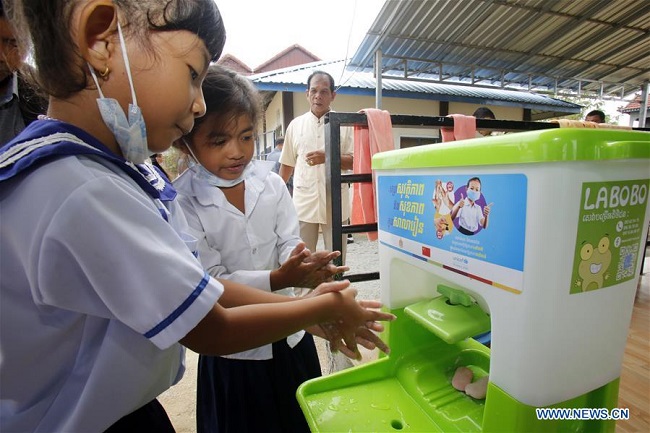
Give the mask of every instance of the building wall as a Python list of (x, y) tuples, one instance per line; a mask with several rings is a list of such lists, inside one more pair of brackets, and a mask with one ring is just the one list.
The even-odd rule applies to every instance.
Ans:
[(274, 133), (279, 125), (282, 136), (286, 128), (282, 123), (282, 119), (283, 107), (281, 93), (277, 92), (264, 113), (265, 122), (260, 122), (260, 128), (262, 128), (265, 123), (266, 130), (259, 130), (259, 138), (263, 152), (261, 153), (268, 153), (273, 149), (276, 136)]
[[(440, 102), (432, 100), (383, 97), (383, 109), (393, 114), (431, 116), (440, 116)], [(341, 94), (337, 94), (332, 106), (333, 110), (341, 112), (356, 112), (366, 108), (375, 108), (375, 96), (364, 96)], [(439, 130), (435, 128), (417, 128), (399, 127), (393, 126), (393, 140), (396, 148), (400, 148), (400, 143), (407, 141), (404, 137), (425, 141), (429, 140), (433, 142), (439, 140)], [(282, 100), (281, 93), (277, 92), (265, 113), (267, 131), (272, 132), (277, 126), (282, 125), (281, 131), (285, 131), (287, 126), (282, 123)], [(488, 106), (499, 120), (523, 120), (523, 109), (518, 107)], [(293, 93), (294, 114), (297, 116), (309, 111), (309, 105), (305, 92)], [(471, 115), (480, 105), (465, 103), (449, 102), (449, 113)]]

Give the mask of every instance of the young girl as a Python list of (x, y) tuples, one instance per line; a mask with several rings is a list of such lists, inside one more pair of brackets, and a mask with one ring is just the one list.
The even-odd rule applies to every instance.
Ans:
[[(269, 291), (286, 291), (288, 287), (312, 287), (346, 269), (327, 264), (339, 254), (315, 253), (298, 266), (279, 265), (305, 247), (300, 239), (297, 215), (284, 181), (272, 171), (275, 164), (264, 161), (252, 161), (258, 120), (261, 109), (258, 93), (249, 80), (216, 64), (210, 68), (203, 87), (207, 110), (205, 117), (197, 120), (194, 130), (175, 145), (189, 155), (195, 164), (174, 182), (193, 236), (198, 239), (199, 259), (210, 275), (248, 284)], [(302, 382), (320, 375), (321, 370), (312, 336), (302, 331), (274, 343), (244, 352), (222, 357), (199, 356), (197, 407), (197, 431), (202, 432), (287, 432), (310, 431), (295, 397), (296, 389)], [(252, 406), (257, 408), (255, 417), (246, 416)]]
[(149, 183), (136, 166), (152, 153), (160, 153), (193, 127), (194, 119), (206, 111), (200, 85), (211, 61), (220, 54), (224, 41), (224, 27), (213, 0), (2, 0), (15, 29), (31, 32), (16, 39), (32, 44), (39, 86), (50, 94), (48, 119), (35, 122), (0, 150), (0, 299), (0, 431), (174, 431), (156, 397), (182, 376), (183, 345), (202, 354), (219, 355), (237, 352), (272, 342), (320, 322), (335, 323), (349, 350), (356, 350), (355, 339), (362, 324), (393, 317), (359, 305), (348, 283), (327, 283), (314, 290), (322, 295), (297, 300), (210, 277), (166, 219), (170, 218), (160, 199), (159, 182)]

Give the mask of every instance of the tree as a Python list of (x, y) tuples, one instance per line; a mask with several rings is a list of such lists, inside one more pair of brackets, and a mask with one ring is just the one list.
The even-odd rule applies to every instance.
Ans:
[(569, 102), (582, 106), (581, 112), (578, 114), (563, 116), (563, 118), (574, 120), (583, 120), (586, 116), (586, 114), (593, 110), (602, 110), (605, 114), (605, 123), (610, 123), (617, 124), (621, 115), (617, 110), (616, 102), (612, 101), (607, 101), (599, 99), (574, 97), (563, 97), (558, 99)]

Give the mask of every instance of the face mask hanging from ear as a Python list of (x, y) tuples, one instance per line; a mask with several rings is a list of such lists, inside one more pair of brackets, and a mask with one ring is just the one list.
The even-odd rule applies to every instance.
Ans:
[(100, 96), (97, 100), (99, 110), (105, 124), (113, 134), (120, 148), (125, 159), (135, 164), (141, 164), (153, 153), (148, 150), (147, 142), (146, 127), (141, 111), (140, 106), (138, 108), (125, 42), (119, 21), (117, 26), (120, 43), (130, 87), (132, 99), (132, 103), (129, 104), (128, 115), (128, 120), (123, 110), (118, 101), (112, 98), (106, 98), (103, 93), (93, 67), (88, 64), (92, 77), (95, 82)]
[(235, 186), (244, 181), (252, 170), (252, 164), (248, 164), (242, 173), (238, 178), (229, 180), (220, 178), (209, 171), (199, 162), (187, 142), (186, 142), (184, 138), (182, 140), (192, 157), (190, 160), (189, 169), (190, 170), (195, 173), (196, 177), (215, 187), (227, 188)]

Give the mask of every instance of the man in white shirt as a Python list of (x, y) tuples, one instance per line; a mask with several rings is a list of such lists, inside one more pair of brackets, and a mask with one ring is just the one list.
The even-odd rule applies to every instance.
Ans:
[[(294, 119), (287, 127), (284, 145), (280, 161), (280, 176), (287, 182), (293, 173), (293, 202), (297, 210), (301, 237), (311, 251), (316, 251), (319, 229), (323, 234), (325, 249), (332, 250), (332, 225), (327, 223), (326, 189), (324, 125), (323, 116), (331, 110), (330, 105), (336, 96), (334, 81), (331, 75), (322, 71), (315, 71), (308, 78), (306, 96), (310, 105), (310, 111)], [(351, 170), (353, 165), (353, 136), (349, 128), (342, 128), (341, 133), (341, 170)], [(348, 220), (350, 212), (349, 188), (348, 184), (341, 184), (342, 222)], [(345, 263), (346, 239), (345, 234), (342, 238), (342, 259)]]

